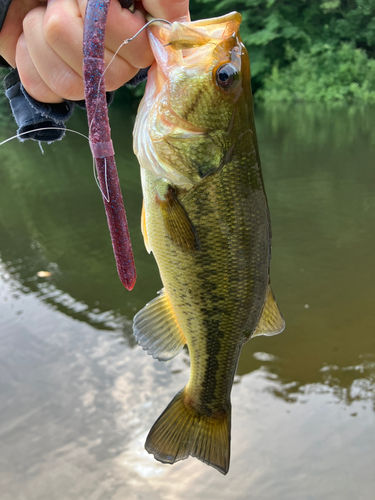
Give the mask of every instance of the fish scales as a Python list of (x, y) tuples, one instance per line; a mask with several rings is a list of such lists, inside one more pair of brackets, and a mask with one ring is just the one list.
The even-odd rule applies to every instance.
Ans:
[[(261, 310), (253, 298), (260, 296), (263, 305), (268, 283), (268, 265), (269, 239), (267, 206), (262, 192), (252, 198), (253, 204), (247, 203), (248, 191), (242, 187), (249, 184), (248, 178), (251, 174), (246, 164), (225, 165), (220, 174), (195, 187), (181, 199), (199, 236), (201, 249), (196, 255), (187, 257), (178, 247), (172, 250), (168, 236), (160, 237), (163, 232), (163, 217), (154, 202), (155, 192), (151, 187), (146, 188), (145, 206), (148, 222), (147, 226), (152, 228), (148, 235), (161, 272), (161, 277), (187, 339), (191, 361), (191, 375), (189, 388), (201, 405), (217, 409), (228, 399), (236, 367), (239, 352), (235, 347), (239, 340), (239, 334), (247, 332), (256, 326)], [(148, 172), (142, 171), (142, 180), (147, 183)], [(249, 324), (249, 316), (255, 325)], [(217, 387), (217, 391), (212, 390), (213, 386)]]
[(190, 377), (186, 386), (174, 399), (153, 426), (146, 441), (146, 449), (162, 462), (170, 464), (193, 455), (225, 474), (229, 469), (231, 408), (230, 395), (242, 345), (253, 335), (271, 335), (283, 331), (284, 323), (269, 286), (269, 271), (271, 252), (271, 237), (269, 213), (263, 184), (253, 114), (248, 55), (239, 37), (240, 14), (233, 13), (219, 18), (190, 23), (175, 23), (168, 30), (158, 27), (149, 34), (157, 63), (151, 69), (146, 93), (140, 108), (135, 128), (135, 151), (140, 161), (144, 202), (142, 228), (148, 250), (153, 252), (158, 265), (164, 288), (158, 297), (137, 314), (134, 320), (134, 332), (139, 344), (157, 359), (167, 360), (178, 354), (187, 342), (191, 362)]

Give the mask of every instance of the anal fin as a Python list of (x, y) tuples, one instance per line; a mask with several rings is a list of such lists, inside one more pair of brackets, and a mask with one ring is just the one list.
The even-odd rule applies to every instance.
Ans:
[(285, 328), (285, 322), (279, 309), (272, 291), (269, 285), (266, 301), (264, 306), (263, 311), (256, 329), (252, 336), (253, 337), (263, 335), (268, 336), (272, 336), (281, 333)]
[(144, 308), (135, 315), (133, 322), (133, 333), (139, 345), (157, 360), (166, 361), (176, 356), (182, 349), (186, 342), (185, 336), (177, 324), (174, 314), (167, 296), (163, 288), (158, 297), (149, 302)]

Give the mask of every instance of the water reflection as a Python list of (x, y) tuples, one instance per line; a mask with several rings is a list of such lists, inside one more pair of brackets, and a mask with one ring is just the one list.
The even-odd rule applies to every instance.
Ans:
[[(100, 194), (93, 178), (89, 149), (83, 138), (69, 134), (63, 142), (46, 146), (43, 157), (36, 143), (10, 143), (0, 149), (0, 160), (2, 164), (0, 195), (1, 199), (0, 224), (1, 257), (11, 274), (30, 291), (41, 293), (48, 300), (51, 293), (50, 287), (55, 287), (72, 297), (76, 302), (85, 304), (90, 311), (112, 311), (115, 315), (130, 318), (145, 302), (137, 293), (128, 294), (119, 282), (113, 263), (113, 255)], [(132, 152), (131, 133), (134, 115), (121, 120), (121, 127), (112, 127), (117, 129), (114, 140), (121, 145), (119, 153), (120, 175), (129, 216), (129, 224), (138, 264), (143, 270), (137, 284), (149, 301), (152, 297), (148, 291), (160, 287), (158, 272), (153, 261), (145, 251), (139, 227), (139, 221), (142, 201), (140, 189), (139, 168)], [(82, 113), (77, 115), (71, 126), (76, 130), (86, 132), (86, 117)], [(43, 285), (43, 280), (35, 276), (41, 269), (53, 273), (47, 282), (49, 287)], [(122, 109), (113, 118), (119, 122)], [(3, 130), (4, 135), (12, 135), (13, 130)], [(82, 319), (87, 321), (87, 314), (82, 314)], [(71, 309), (72, 315), (79, 312)]]
[(329, 394), (331, 403), (340, 404), (347, 406), (349, 410), (353, 403), (361, 403), (362, 410), (371, 409), (375, 412), (375, 356), (370, 354), (363, 356), (359, 356), (358, 364), (354, 366), (339, 366), (335, 365), (331, 366), (327, 365), (322, 366), (316, 375), (316, 382), (312, 383), (303, 383), (297, 380), (291, 381), (280, 376), (280, 360), (267, 353), (261, 352), (256, 352), (253, 355), (256, 360), (260, 360), (264, 363), (257, 369), (262, 371), (266, 380), (272, 381), (272, 385), (268, 389), (275, 397), (283, 399), (286, 403), (299, 403), (304, 404), (308, 402), (312, 394)]
[[(188, 379), (187, 353), (167, 364), (157, 363), (132, 341), (131, 320), (135, 312), (155, 296), (161, 285), (155, 262), (145, 251), (140, 230), (141, 197), (138, 166), (130, 148), (134, 111), (120, 106), (112, 109), (111, 123), (139, 278), (133, 293), (127, 292), (118, 280), (101, 198), (92, 175), (89, 148), (81, 138), (70, 135), (63, 142), (46, 147), (43, 157), (36, 143), (11, 143), (0, 148), (0, 420), (0, 486), (9, 498), (63, 498), (58, 491), (66, 491), (69, 498), (109, 498), (141, 498), (140, 494), (154, 498), (250, 498), (274, 499), (371, 498), (373, 487), (375, 393), (374, 280), (373, 256), (375, 252), (374, 135), (375, 109), (326, 109), (315, 107), (257, 109), (257, 127), (273, 226), (272, 284), (288, 327), (277, 337), (252, 339), (243, 350), (233, 391), (233, 454), (229, 482), (194, 459), (169, 467), (158, 464), (142, 449), (145, 435), (155, 419)], [(86, 116), (77, 113), (70, 127), (85, 133)], [(2, 137), (11, 136), (14, 130), (2, 128)], [(38, 271), (47, 271), (51, 276), (40, 277)]]
[[(374, 107), (353, 105), (312, 103), (290, 105), (281, 103), (275, 103), (271, 106), (259, 106), (257, 110), (258, 122), (261, 115), (263, 120), (257, 128), (262, 136), (264, 131), (259, 128), (264, 125), (267, 132), (276, 138), (283, 138), (282, 152), (295, 151), (294, 142), (303, 143), (306, 147), (310, 147), (315, 151), (329, 147), (333, 154), (340, 148), (353, 145), (356, 150), (359, 143), (364, 144), (367, 152), (369, 152), (368, 146), (375, 146), (375, 131), (373, 126), (375, 112)], [(361, 157), (356, 158), (360, 161)]]

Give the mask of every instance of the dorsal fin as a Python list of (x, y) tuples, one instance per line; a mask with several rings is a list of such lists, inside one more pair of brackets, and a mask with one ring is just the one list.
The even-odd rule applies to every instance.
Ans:
[(176, 356), (182, 349), (186, 342), (185, 336), (177, 324), (173, 311), (164, 289), (162, 289), (157, 297), (150, 302), (140, 311), (135, 316), (133, 322), (133, 333), (139, 345), (157, 360), (166, 361)]
[(280, 333), (284, 330), (285, 326), (285, 322), (282, 316), (277, 304), (270, 286), (269, 286), (266, 300), (261, 317), (258, 324), (256, 329), (252, 336), (253, 337), (262, 335), (269, 336), (275, 335)]

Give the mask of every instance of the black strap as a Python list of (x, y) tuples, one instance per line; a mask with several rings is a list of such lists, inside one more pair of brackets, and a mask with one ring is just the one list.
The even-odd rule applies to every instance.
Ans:
[(11, 67), (7, 61), (1, 56), (0, 57), (0, 67), (7, 68)]
[(3, 82), (4, 91), (6, 91), (15, 84), (19, 82), (20, 81), (19, 76), (17, 69), (14, 69), (4, 77)]

